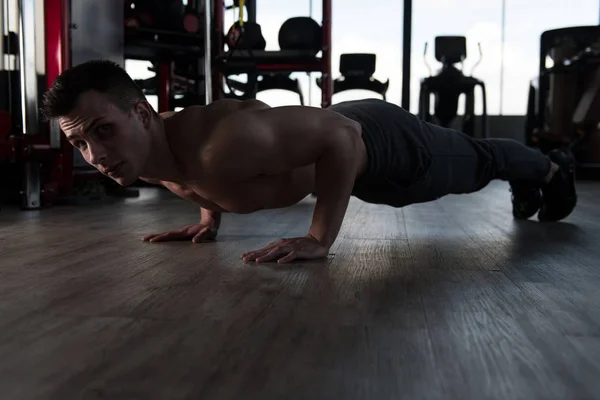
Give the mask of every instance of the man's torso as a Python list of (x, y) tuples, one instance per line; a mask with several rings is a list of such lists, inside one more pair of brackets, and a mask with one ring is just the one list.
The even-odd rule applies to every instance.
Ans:
[[(165, 126), (172, 150), (179, 158), (184, 167), (185, 173), (178, 182), (156, 181), (177, 195), (206, 209), (219, 212), (249, 213), (263, 209), (280, 208), (290, 206), (297, 203), (315, 191), (315, 164), (289, 170), (285, 173), (273, 175), (268, 173), (258, 175), (248, 180), (231, 184), (215, 173), (211, 173), (212, 166), (207, 163), (217, 126), (223, 119), (239, 117), (238, 112), (242, 110), (258, 110), (269, 107), (260, 101), (230, 102), (214, 102), (207, 107), (197, 107), (185, 110), (175, 117), (165, 119)], [(198, 134), (190, 134), (190, 130), (197, 130)], [(264, 160), (266, 166), (269, 160)]]

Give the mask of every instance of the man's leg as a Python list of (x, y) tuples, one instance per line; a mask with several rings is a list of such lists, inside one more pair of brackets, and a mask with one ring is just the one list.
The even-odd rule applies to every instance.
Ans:
[(574, 161), (569, 152), (555, 151), (546, 156), (537, 150), (528, 147), (515, 140), (507, 139), (475, 139), (456, 131), (426, 124), (424, 128), (432, 156), (431, 175), (431, 187), (440, 193), (457, 194), (471, 193), (482, 189), (492, 180), (498, 179), (510, 182), (513, 206), (513, 214), (516, 218), (525, 219), (529, 218), (539, 211), (538, 218), (542, 220), (558, 220), (564, 218), (571, 213), (577, 201), (573, 171)]
[(421, 121), (418, 117), (395, 105), (382, 101), (374, 99), (341, 104), (331, 108), (360, 122), (369, 158), (368, 172), (356, 182), (353, 194), (364, 201), (398, 207), (435, 200), (449, 194), (464, 194), (479, 191), (495, 179), (509, 180), (513, 194), (513, 214), (518, 218), (529, 218), (540, 210), (538, 217), (543, 220), (557, 220), (566, 217), (574, 208), (576, 201), (572, 156), (561, 152), (554, 152), (547, 156), (514, 140), (506, 139), (474, 139), (460, 132)]

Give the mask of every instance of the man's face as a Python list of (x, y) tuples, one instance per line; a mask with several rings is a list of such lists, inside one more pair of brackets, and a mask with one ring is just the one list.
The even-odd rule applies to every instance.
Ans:
[(148, 131), (150, 127), (151, 111), (146, 103), (141, 103), (133, 108), (130, 113), (125, 113), (110, 102), (108, 96), (95, 92), (88, 92), (81, 95), (76, 108), (67, 116), (60, 118), (59, 123), (69, 142), (80, 151), (85, 160), (105, 175), (110, 177), (122, 186), (130, 185), (137, 180), (146, 164), (149, 155), (151, 138)]

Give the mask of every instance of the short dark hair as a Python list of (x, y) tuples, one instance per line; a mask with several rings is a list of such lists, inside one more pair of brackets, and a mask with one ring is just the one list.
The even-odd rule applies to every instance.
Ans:
[(144, 93), (129, 75), (119, 64), (106, 60), (93, 60), (81, 64), (64, 71), (53, 83), (44, 96), (42, 113), (46, 120), (50, 120), (69, 114), (76, 106), (79, 96), (88, 91), (96, 91), (107, 95), (113, 104), (124, 112), (128, 112), (138, 101), (145, 99)]

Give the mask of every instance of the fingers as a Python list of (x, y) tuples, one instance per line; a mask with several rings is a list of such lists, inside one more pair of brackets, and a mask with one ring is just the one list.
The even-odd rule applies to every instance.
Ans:
[(253, 261), (258, 257), (267, 253), (271, 250), (279, 245), (278, 242), (273, 242), (259, 250), (252, 251), (244, 253), (241, 256), (244, 261), (248, 261), (252, 260)]
[(183, 231), (173, 231), (165, 233), (157, 234), (153, 234), (145, 236), (142, 240), (152, 242), (170, 241), (175, 240), (182, 240), (187, 238), (189, 236)]
[(298, 253), (287, 246), (278, 246), (268, 249), (264, 249), (243, 254), (241, 258), (245, 261), (253, 261), (259, 263), (273, 261), (277, 260), (279, 264), (280, 263), (285, 263), (290, 262), (298, 257)]
[(194, 243), (198, 243), (203, 242), (214, 240), (216, 236), (216, 230), (209, 227), (205, 227), (192, 238), (192, 242)]
[(287, 263), (292, 261), (298, 258), (298, 254), (296, 251), (286, 248), (278, 247), (280, 248), (271, 249), (270, 251), (264, 250), (248, 253), (248, 255), (242, 257), (244, 261), (254, 261), (258, 263), (273, 261), (277, 260), (278, 263)]
[(278, 262), (279, 264), (286, 263), (290, 262), (297, 258), (297, 254), (295, 251), (291, 251), (285, 256), (279, 259)]
[(204, 228), (197, 234), (192, 238), (192, 242), (194, 243), (198, 243), (202, 241), (206, 240), (206, 239), (208, 228)]
[(277, 260), (278, 264), (287, 263), (299, 259), (312, 259), (327, 257), (328, 249), (313, 239), (302, 237), (303, 238), (284, 239), (274, 242), (259, 250), (249, 252), (242, 254), (242, 259), (246, 262), (265, 262)]
[(242, 255), (242, 259), (245, 261), (257, 261), (261, 256), (265, 255), (271, 251), (271, 249), (265, 249), (267, 248), (255, 251), (253, 251), (249, 252)]
[(281, 247), (276, 247), (267, 253), (256, 258), (256, 262), (266, 262), (271, 261), (290, 251), (290, 249), (288, 249)]

